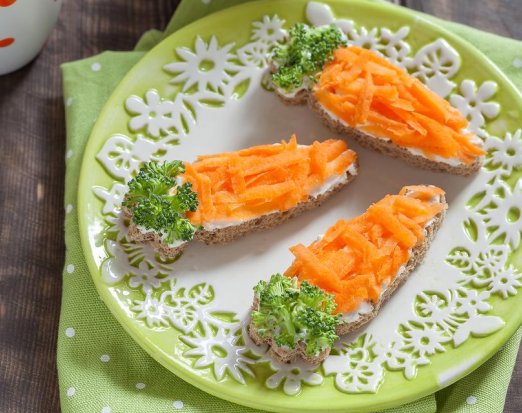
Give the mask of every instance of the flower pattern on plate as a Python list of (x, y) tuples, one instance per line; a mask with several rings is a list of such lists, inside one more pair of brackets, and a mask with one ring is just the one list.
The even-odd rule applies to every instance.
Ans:
[(149, 135), (156, 138), (160, 136), (160, 132), (169, 133), (169, 129), (173, 127), (173, 113), (176, 107), (172, 101), (160, 98), (158, 91), (152, 89), (147, 91), (144, 98), (137, 96), (132, 96), (127, 99), (125, 106), (129, 113), (133, 115), (129, 122), (129, 128), (134, 132), (139, 131), (145, 127)]
[(516, 271), (514, 267), (510, 266), (501, 273), (497, 273), (493, 276), (489, 285), (488, 286), (492, 294), (496, 293), (502, 295), (503, 298), (506, 299), (511, 295), (517, 294), (517, 289), (522, 286), (521, 280), (522, 274)]
[(98, 197), (104, 201), (104, 205), (102, 211), (103, 214), (109, 214), (119, 208), (123, 200), (124, 196), (128, 189), (126, 185), (117, 182), (113, 184), (110, 190), (108, 190), (102, 187), (94, 187), (93, 190)]
[(510, 245), (514, 250), (519, 246), (522, 228), (522, 219), (521, 215), (522, 201), (522, 180), (518, 180), (513, 189), (505, 183), (500, 183), (496, 192), (490, 197), (490, 204), (485, 207), (482, 211), (484, 217), (484, 221), (491, 233), (491, 239), (494, 240), (498, 237), (502, 237), (503, 242)]
[(231, 76), (228, 72), (237, 71), (237, 66), (232, 62), (233, 55), (231, 51), (234, 46), (234, 42), (220, 47), (217, 39), (214, 35), (208, 43), (198, 36), (193, 51), (187, 48), (177, 48), (176, 52), (181, 60), (164, 66), (166, 71), (175, 75), (175, 77), (171, 79), (171, 83), (178, 84), (182, 84), (182, 91), (185, 92), (193, 87), (197, 87), (197, 90), (203, 91), (209, 89), (222, 93), (224, 86), (230, 81)]
[(338, 390), (349, 393), (372, 393), (376, 392), (384, 377), (384, 371), (380, 357), (374, 350), (376, 344), (369, 335), (363, 335), (353, 342), (349, 343), (341, 342), (336, 348), (340, 354), (329, 356), (323, 363), (323, 368), (326, 375), (335, 375), (335, 384)]
[(154, 289), (160, 288), (162, 282), (160, 278), (153, 274), (145, 272), (141, 274), (136, 274), (129, 278), (129, 285), (134, 288), (141, 288), (144, 293), (148, 294)]
[(153, 298), (148, 293), (144, 301), (137, 300), (135, 305), (131, 308), (135, 312), (138, 319), (144, 319), (149, 327), (153, 327), (158, 325), (162, 325), (164, 326), (168, 325), (167, 314), (164, 304)]
[(281, 19), (276, 15), (271, 17), (264, 15), (262, 21), (256, 21), (252, 23), (252, 31), (251, 40), (255, 42), (260, 42), (272, 45), (285, 40), (287, 36), (287, 31), (283, 28), (285, 21)]
[(427, 355), (429, 356), (433, 355), (437, 352), (444, 352), (445, 350), (443, 344), (451, 340), (450, 339), (444, 330), (439, 328), (436, 324), (431, 325), (424, 324), (422, 328), (418, 328), (411, 324), (402, 332), (404, 338), (405, 348), (407, 350), (411, 349), (413, 352), (417, 353), (422, 357)]
[(176, 279), (170, 279), (170, 288), (162, 293), (160, 300), (166, 306), (169, 319), (172, 325), (181, 331), (186, 334), (193, 330), (199, 322), (205, 322), (209, 317), (205, 307), (208, 304), (214, 299), (214, 292), (211, 285), (204, 283), (197, 284), (189, 288), (175, 288), (176, 284)]
[(469, 121), (469, 128), (476, 132), (485, 125), (486, 119), (494, 119), (500, 113), (500, 107), (498, 103), (488, 101), (497, 93), (497, 84), (492, 81), (487, 81), (483, 83), (478, 87), (473, 80), (465, 79), (460, 86), (459, 94), (455, 94), (450, 97), (451, 104), (457, 108)]
[(260, 68), (266, 67), (267, 63), (269, 45), (263, 42), (259, 42), (255, 43), (250, 43), (238, 49), (238, 57), (241, 63), (247, 66), (254, 66)]
[(140, 135), (134, 140), (129, 137), (122, 134), (117, 134), (112, 136), (108, 139), (99, 153), (98, 152), (97, 158), (103, 165), (114, 177), (128, 179), (136, 172), (142, 162), (152, 159), (152, 155), (157, 152), (158, 148), (155, 142)]
[(462, 315), (466, 314), (467, 316), (472, 317), (480, 313), (485, 313), (491, 309), (491, 305), (486, 301), (490, 298), (491, 294), (489, 291), (483, 291), (479, 292), (475, 290), (463, 289), (461, 296), (457, 297), (456, 302), (457, 307), (455, 313), (458, 315)]
[(484, 143), (485, 149), (489, 151), (490, 158), (488, 159), (487, 166), (495, 169), (500, 167), (504, 174), (508, 175), (512, 173), (513, 169), (520, 167), (520, 161), (522, 158), (522, 129), (518, 129), (514, 134), (507, 132), (503, 138), (499, 138), (492, 136), (488, 136)]
[[(232, 328), (238, 325), (228, 328), (220, 327), (214, 332), (208, 324), (204, 324), (204, 334), (196, 333), (191, 336), (182, 336), (181, 340), (192, 347), (183, 354), (187, 357), (195, 357), (194, 367), (199, 368), (204, 368), (211, 367), (217, 380), (222, 380), (227, 372), (237, 381), (244, 384), (245, 382), (244, 374), (254, 377), (254, 374), (249, 366), (255, 361), (247, 355), (248, 348), (236, 345), (241, 338), (241, 335), (235, 335), (237, 331)], [(237, 330), (241, 332), (241, 327)]]
[(283, 391), (287, 394), (292, 396), (296, 395), (301, 391), (303, 382), (312, 386), (316, 386), (322, 384), (324, 380), (322, 375), (317, 372), (319, 365), (310, 365), (301, 361), (290, 363), (283, 363), (273, 360), (270, 356), (264, 357), (269, 360), (270, 366), (276, 372), (267, 378), (265, 383), (268, 388), (273, 389), (277, 389), (283, 382)]
[(404, 343), (400, 337), (396, 337), (393, 341), (386, 346), (381, 345), (377, 345), (374, 350), (379, 360), (390, 369), (402, 371), (405, 377), (410, 380), (414, 379), (416, 375), (418, 367), (430, 364), (429, 358), (412, 352), (407, 350)]

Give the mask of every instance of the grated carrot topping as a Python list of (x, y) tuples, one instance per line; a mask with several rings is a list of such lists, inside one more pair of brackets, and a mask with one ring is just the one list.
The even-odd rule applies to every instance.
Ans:
[(432, 186), (407, 186), (402, 189), (398, 195), (388, 195), (368, 208), (367, 212), (350, 220), (340, 220), (326, 231), (325, 235), (319, 240), (306, 247), (300, 244), (289, 249), (296, 258), (284, 275), (298, 277), (300, 281), (306, 280), (334, 295), (338, 306), (337, 311), (343, 313), (356, 311), (363, 301), (378, 302), (384, 282), (391, 283), (401, 268), (410, 259), (411, 249), (420, 244), (425, 238), (425, 225), (445, 208), (445, 204), (438, 202), (444, 193), (442, 189)]
[(234, 152), (222, 153), (213, 155), (199, 156), (195, 163), (185, 163), (186, 169), (182, 179), (192, 183), (194, 191), (198, 193), (199, 206), (196, 212), (187, 214), (192, 223), (198, 225), (208, 222), (238, 221), (250, 219), (275, 211), (283, 212), (291, 209), (301, 202), (307, 201), (311, 191), (318, 188), (331, 177), (345, 174), (347, 170), (356, 160), (356, 154), (347, 148), (345, 141), (331, 139), (306, 146), (299, 146), (294, 134), (289, 141), (273, 145), (261, 145)]
[(332, 60), (324, 68), (314, 89), (314, 93), (318, 101), (329, 111), (350, 125), (379, 138), (389, 139), (398, 145), (421, 150), (428, 158), (433, 159), (436, 155), (446, 159), (456, 158), (467, 164), (473, 163), (476, 158), (485, 154), (484, 150), (473, 142), (475, 135), (465, 131), (468, 125), (466, 118), (455, 108), (401, 68), (372, 51), (355, 46), (351, 46), (337, 49)]

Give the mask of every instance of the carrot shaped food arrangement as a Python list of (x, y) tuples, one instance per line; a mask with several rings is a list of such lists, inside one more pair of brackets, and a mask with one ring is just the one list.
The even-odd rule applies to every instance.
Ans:
[(254, 289), (254, 296), (249, 333), (255, 344), (268, 343), (273, 357), (280, 361), (286, 362), (301, 358), (310, 363), (318, 363), (328, 356), (335, 340), (340, 336), (357, 329), (375, 317), (383, 304), (423, 259), (435, 234), (442, 222), (447, 207), (444, 191), (434, 186), (406, 186), (396, 195), (388, 195), (368, 208), (364, 214), (348, 220), (341, 219), (309, 246), (298, 244), (289, 249), (296, 258), (283, 275), (275, 274), (267, 281), (260, 281)]
[(144, 165), (136, 176), (128, 184), (129, 189), (123, 201), (123, 212), (130, 220), (128, 236), (136, 242), (150, 242), (158, 252), (167, 257), (174, 257), (181, 253), (189, 241), (194, 239), (210, 243), (225, 243), (255, 230), (270, 228), (304, 211), (315, 207), (349, 183), (358, 173), (357, 155), (342, 140), (315, 141), (312, 145), (299, 145), (294, 135), (289, 142), (257, 146), (233, 152), (202, 156), (192, 163), (174, 161), (161, 164), (153, 162)]
[(468, 130), (468, 121), (460, 112), (406, 71), (376, 52), (355, 46), (347, 46), (344, 34), (335, 26), (311, 28), (303, 24), (297, 24), (290, 31), (290, 40), (276, 49), (271, 58), (271, 79), (277, 93), (286, 102), (292, 104), (307, 103), (330, 128), (355, 140), (362, 145), (391, 156), (400, 158), (409, 163), (422, 168), (462, 175), (472, 174), (480, 168), (485, 152), (478, 137)]

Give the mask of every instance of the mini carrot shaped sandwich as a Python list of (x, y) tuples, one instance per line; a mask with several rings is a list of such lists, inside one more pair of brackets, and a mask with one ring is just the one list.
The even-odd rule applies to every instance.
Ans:
[(477, 171), (483, 162), (485, 152), (481, 146), (481, 140), (473, 133), (467, 130), (468, 122), (457, 109), (404, 70), (378, 53), (355, 46), (347, 46), (344, 34), (335, 26), (311, 28), (303, 24), (297, 24), (291, 29), (289, 42), (276, 48), (271, 59), (271, 79), (277, 93), (286, 102), (292, 104), (307, 103), (331, 129), (349, 136), (362, 145), (391, 156), (400, 158), (418, 167), (461, 175), (468, 175)]
[(300, 358), (312, 364), (318, 363), (327, 357), (336, 339), (341, 336), (357, 329), (374, 318), (383, 304), (423, 259), (435, 234), (442, 222), (447, 206), (443, 190), (433, 186), (406, 186), (396, 195), (388, 195), (368, 208), (364, 214), (349, 220), (340, 220), (326, 231), (324, 235), (307, 247), (299, 243), (289, 249), (296, 258), (283, 275), (274, 274), (268, 282), (260, 281), (254, 289), (254, 296), (249, 333), (255, 344), (267, 343), (274, 358), (284, 362)]
[(341, 140), (316, 141), (311, 145), (299, 145), (293, 135), (289, 142), (257, 146), (233, 152), (202, 156), (192, 163), (176, 161), (162, 163), (150, 162), (142, 167), (136, 177), (128, 183), (129, 189), (124, 198), (123, 205), (124, 214), (130, 219), (128, 234), (131, 239), (137, 242), (150, 242), (161, 255), (168, 257), (178, 256), (192, 238), (209, 243), (225, 243), (255, 230), (273, 227), (295, 215), (315, 207), (349, 183), (358, 173), (357, 155)]

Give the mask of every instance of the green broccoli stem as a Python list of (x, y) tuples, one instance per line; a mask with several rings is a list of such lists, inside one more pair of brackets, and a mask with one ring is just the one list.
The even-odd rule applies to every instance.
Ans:
[(296, 336), (296, 329), (294, 324), (292, 312), (287, 308), (281, 308), (281, 316), (282, 322), (281, 324), (286, 335), (294, 337)]

